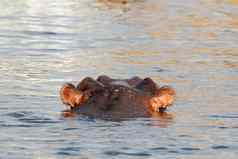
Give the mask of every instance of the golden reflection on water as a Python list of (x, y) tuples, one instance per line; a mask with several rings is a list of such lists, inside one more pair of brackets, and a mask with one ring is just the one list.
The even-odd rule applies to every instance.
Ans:
[(238, 26), (238, 17), (236, 16), (232, 16), (231, 18), (221, 19), (213, 19), (206, 17), (188, 17), (188, 21), (189, 21), (192, 27), (206, 27), (223, 28), (237, 28)]
[[(103, 144), (111, 140), (109, 147), (118, 146), (112, 141), (119, 140), (123, 143), (128, 143), (129, 149), (134, 149), (136, 144), (140, 149), (151, 152), (151, 158), (158, 158), (163, 157), (167, 150), (163, 152), (150, 150), (152, 145), (159, 145), (179, 153), (172, 153), (171, 158), (186, 156), (180, 148), (192, 144), (202, 148), (198, 151), (191, 151), (191, 155), (200, 158), (204, 154), (208, 154), (207, 158), (214, 158), (216, 150), (212, 149), (213, 144), (223, 144), (232, 148), (236, 146), (233, 136), (228, 136), (237, 130), (237, 83), (238, 79), (237, 73), (238, 67), (237, 27), (238, 28), (237, 0), (204, 0), (185, 3), (178, 1), (140, 0), (127, 0), (130, 2), (125, 4), (118, 0), (25, 0), (9, 1), (5, 0), (0, 2), (1, 13), (2, 17), (0, 24), (1, 28), (0, 70), (1, 78), (0, 87), (2, 91), (0, 95), (3, 102), (0, 103), (3, 110), (17, 112), (18, 110), (29, 111), (39, 114), (39, 110), (43, 112), (50, 118), (58, 117), (54, 112), (59, 112), (63, 109), (58, 98), (58, 90), (63, 82), (75, 82), (87, 76), (95, 77), (102, 74), (106, 74), (118, 78), (128, 78), (132, 76), (150, 77), (157, 82), (160, 86), (169, 85), (176, 89), (177, 94), (175, 104), (164, 114), (156, 115), (145, 124), (156, 128), (152, 132), (145, 127), (136, 128), (139, 124), (127, 125), (111, 131), (109, 127), (104, 127), (102, 132), (98, 132), (99, 127), (91, 127), (92, 122), (70, 119), (68, 123), (58, 123), (57, 126), (44, 124), (42, 130), (30, 123), (24, 123), (30, 120), (21, 121), (11, 117), (3, 116), (1, 124), (8, 123), (16, 125), (12, 127), (6, 127), (2, 129), (9, 133), (3, 133), (3, 137), (14, 137), (18, 139), (8, 143), (14, 146), (17, 140), (18, 145), (23, 145), (21, 149), (12, 148), (13, 154), (18, 150), (20, 158), (27, 154), (30, 159), (35, 152), (42, 151), (46, 155), (57, 153), (55, 147), (72, 147), (72, 143), (67, 141), (73, 141), (76, 147), (80, 147), (79, 154), (89, 153), (87, 157), (109, 158), (114, 156), (98, 156), (105, 148)], [(38, 132), (36, 137), (34, 133), (29, 132), (16, 134), (16, 129), (21, 130), (26, 128), (18, 127), (18, 124), (29, 124), (31, 130)], [(141, 138), (137, 137), (133, 141), (128, 139), (129, 134), (122, 138), (123, 133), (136, 132), (131, 136), (141, 133)], [(51, 158), (64, 157), (79, 157), (73, 152), (62, 156), (58, 155)], [(211, 114), (228, 114), (227, 118), (210, 117)], [(37, 142), (40, 136), (45, 136), (46, 142)], [(29, 136), (32, 140), (27, 142), (21, 136)], [(234, 149), (227, 149), (227, 153), (235, 153)], [(8, 154), (11, 147), (2, 150)], [(69, 126), (73, 127), (73, 130), (63, 130)], [(219, 129), (213, 127), (228, 127), (229, 129)], [(59, 141), (55, 138), (55, 134), (59, 134)], [(62, 131), (66, 137), (62, 141)], [(106, 139), (105, 132), (110, 134)], [(5, 158), (16, 158), (7, 155)], [(70, 113), (64, 115), (72, 117)], [(235, 117), (229, 116), (232, 112)], [(68, 125), (73, 122), (77, 125)], [(176, 137), (183, 134), (185, 137)], [(29, 149), (25, 145), (31, 145)], [(86, 134), (81, 137), (77, 135)], [(98, 144), (95, 145), (95, 138)], [(42, 147), (39, 150), (39, 143)], [(230, 129), (232, 125), (235, 129)], [(52, 148), (48, 148), (50, 143)]]
[[(194, 28), (237, 28), (238, 26), (238, 16), (231, 13), (224, 12), (223, 15), (225, 15), (225, 17), (215, 17), (209, 16), (211, 17), (205, 16), (201, 16), (197, 14), (188, 15), (184, 16), (175, 16), (169, 17), (168, 22), (168, 27), (173, 28), (188, 26), (190, 26)], [(159, 32), (158, 34), (158, 38), (160, 36)]]
[[(237, 61), (232, 62), (228, 61), (224, 61), (224, 67), (229, 68), (231, 68), (238, 69), (238, 65)], [(238, 78), (237, 79), (238, 81)]]
[(144, 10), (147, 11), (154, 12), (158, 12), (162, 10), (162, 9), (166, 9), (161, 7), (164, 7), (160, 4), (154, 3), (151, 4), (145, 4), (143, 7)]
[(207, 47), (202, 48), (193, 48), (192, 51), (196, 53), (203, 53), (217, 55), (222, 55), (220, 56), (224, 55), (234, 57), (232, 56), (237, 57), (238, 55), (238, 48), (233, 48), (217, 47)]
[(153, 37), (163, 39), (172, 39), (176, 38), (176, 33), (174, 32), (170, 32), (160, 31), (162, 32), (156, 31), (158, 32), (152, 32), (151, 35)]
[(149, 51), (147, 52), (135, 50), (134, 51), (130, 50), (128, 51), (119, 52), (112, 54), (112, 59), (118, 62), (129, 64), (142, 65), (154, 65), (158, 63), (157, 61), (147, 60), (143, 59), (145, 58), (157, 56), (159, 55), (159, 52), (149, 52)]
[(189, 16), (188, 18), (187, 16), (187, 19), (190, 23), (192, 26), (193, 27), (209, 27), (214, 26), (216, 25), (216, 21), (214, 21), (210, 19), (207, 17), (198, 17), (194, 16), (193, 18), (193, 16)]
[(218, 36), (216, 33), (212, 32), (204, 32), (206, 33), (201, 32), (199, 33), (195, 33), (194, 35), (194, 39), (196, 37), (197, 38), (198, 37), (205, 40), (213, 40), (217, 39), (217, 35)]
[(115, 58), (119, 58), (123, 59), (130, 58), (135, 58), (139, 57), (140, 58), (147, 57), (151, 57), (160, 55), (160, 52), (158, 51), (150, 51), (134, 50), (123, 50), (125, 51), (115, 52), (115, 54), (111, 55)]
[(238, 5), (238, 0), (227, 0), (225, 1), (231, 4)]

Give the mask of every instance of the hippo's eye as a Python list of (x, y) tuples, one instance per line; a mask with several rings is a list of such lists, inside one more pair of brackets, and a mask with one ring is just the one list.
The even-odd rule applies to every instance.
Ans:
[(112, 100), (117, 101), (118, 101), (120, 97), (119, 93), (119, 89), (115, 89), (112, 93), (110, 97)]

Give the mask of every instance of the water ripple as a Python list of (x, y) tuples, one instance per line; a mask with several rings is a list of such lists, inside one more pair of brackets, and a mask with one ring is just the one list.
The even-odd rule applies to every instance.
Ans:
[(238, 118), (238, 114), (226, 114), (228, 115), (224, 114), (226, 115), (209, 115), (210, 118), (214, 118), (223, 119), (221, 118), (226, 119), (224, 118), (231, 119), (237, 119)]
[(181, 150), (186, 151), (197, 151), (202, 149), (198, 148), (188, 147), (185, 147), (181, 148)]
[(67, 147), (63, 148), (60, 148), (57, 153), (58, 155), (67, 156), (78, 156), (80, 153), (80, 147)]
[[(237, 72), (238, 50), (237, 44), (238, 10), (237, 0), (208, 0), (193, 0), (189, 1), (183, 0), (164, 1), (154, 0), (128, 0), (128, 3), (121, 4), (122, 0), (21, 0), (16, 1), (2, 0), (0, 4), (0, 104), (0, 152), (0, 158), (20, 159), (39, 158), (63, 158), (67, 159), (84, 158), (153, 158), (237, 158), (238, 129), (237, 122), (238, 117), (237, 82), (238, 76)], [(58, 98), (58, 91), (63, 82), (77, 81), (86, 76), (95, 76), (105, 74), (117, 78), (128, 78), (133, 76), (150, 77), (160, 84), (173, 85), (177, 92), (177, 96), (175, 104), (167, 110), (173, 115), (166, 114), (148, 119), (134, 119), (119, 121), (98, 120), (81, 116), (73, 118), (64, 118), (59, 115), (64, 108)]]
[[(25, 111), (22, 111), (18, 112), (9, 113), (6, 115), (14, 118), (15, 118), (19, 121), (23, 123), (24, 123), (36, 126), (39, 126), (43, 124), (52, 124), (59, 123), (59, 121), (58, 120), (54, 120), (50, 118), (42, 116), (37, 115), (32, 112)], [(17, 126), (29, 126), (29, 125), (25, 125), (20, 124), (20, 125)], [(35, 125), (36, 124), (38, 125)]]
[(114, 151), (105, 151), (104, 154), (111, 156), (117, 156), (121, 155), (126, 156), (132, 156), (145, 157), (152, 156), (152, 154), (145, 152), (128, 152)]
[(218, 150), (223, 149), (229, 149), (229, 146), (222, 145), (218, 145), (216, 146), (212, 146), (212, 149)]
[(169, 149), (166, 147), (157, 147), (153, 148), (150, 148), (151, 151), (167, 151)]

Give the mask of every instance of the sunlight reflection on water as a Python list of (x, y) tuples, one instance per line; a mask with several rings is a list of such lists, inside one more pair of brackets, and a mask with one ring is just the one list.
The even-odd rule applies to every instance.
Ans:
[[(5, 1), (0, 1), (0, 90), (0, 126), (1, 130), (0, 135), (0, 158), (20, 159), (38, 158), (134, 158), (236, 158), (238, 145), (237, 113), (238, 109), (238, 84), (238, 49), (237, 45), (238, 35), (238, 4), (236, 0), (216, 1), (218, 0), (180, 1), (130, 0), (124, 4), (107, 0), (44, 0), (40, 1), (34, 0)], [(63, 82), (71, 82), (76, 83), (86, 76), (95, 77), (102, 74), (106, 74), (116, 78), (128, 78), (134, 76), (151, 77), (161, 85), (167, 84), (173, 86), (177, 91), (177, 99), (173, 107), (168, 110), (168, 114), (160, 118), (140, 119), (118, 122), (98, 120), (85, 117), (63, 118), (60, 114), (64, 108), (58, 97), (58, 91)]]

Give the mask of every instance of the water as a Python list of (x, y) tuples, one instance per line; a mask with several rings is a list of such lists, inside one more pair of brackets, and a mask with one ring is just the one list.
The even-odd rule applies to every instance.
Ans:
[[(146, 158), (152, 159), (163, 158), (208, 158), (236, 158), (238, 154), (238, 48), (238, 0), (192, 0), (188, 1), (180, 0), (169, 1), (165, 0), (130, 0), (128, 4), (110, 3), (105, 0), (0, 0), (0, 107), (0, 159), (58, 159), (127, 158), (133, 159)], [(86, 76), (95, 77), (102, 74), (106, 74), (115, 78), (128, 78), (134, 76), (151, 77), (161, 85), (167, 84), (173, 86), (177, 91), (177, 98), (174, 106), (169, 109), (167, 114), (159, 118), (152, 118), (146, 119), (140, 118), (127, 121), (117, 122), (86, 118), (87, 117), (63, 118), (60, 113), (64, 108), (59, 99), (58, 94), (59, 89), (64, 82), (71, 82), (75, 83)]]

